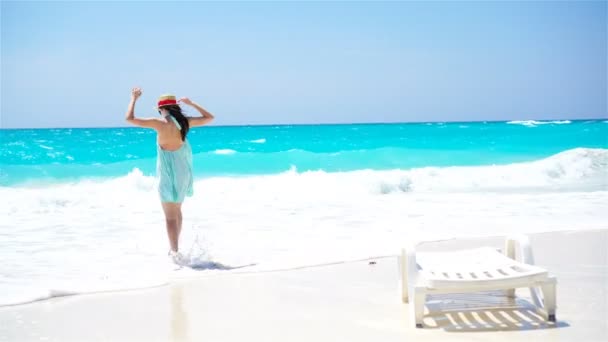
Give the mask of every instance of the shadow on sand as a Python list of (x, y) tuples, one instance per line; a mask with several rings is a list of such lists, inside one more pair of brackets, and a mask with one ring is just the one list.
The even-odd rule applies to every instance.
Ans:
[(499, 291), (493, 292), (441, 295), (432, 295), (428, 297), (424, 322), (424, 328), (436, 328), (451, 332), (471, 332), (549, 329), (568, 327), (570, 325), (563, 321), (549, 322), (539, 315), (531, 302), (523, 298), (508, 298)]
[(232, 270), (244, 268), (253, 266), (258, 265), (254, 263), (243, 265), (238, 265), (236, 266), (223, 264), (219, 262), (211, 261), (193, 261), (188, 265), (191, 269), (198, 270)]

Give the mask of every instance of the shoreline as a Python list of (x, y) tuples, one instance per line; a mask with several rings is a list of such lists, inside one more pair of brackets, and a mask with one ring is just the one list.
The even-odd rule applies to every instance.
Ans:
[[(406, 337), (424, 337), (432, 340), (463, 341), (478, 337), (501, 341), (548, 339), (598, 341), (608, 339), (608, 253), (605, 248), (608, 243), (608, 229), (549, 232), (530, 234), (536, 264), (546, 268), (558, 277), (558, 322), (553, 326), (528, 313), (529, 297), (524, 290), (517, 290), (518, 300), (507, 303), (500, 295), (486, 293), (433, 300), (427, 304), (426, 329), (410, 329), (407, 313), (408, 305), (401, 303), (398, 293), (396, 258), (391, 256), (313, 266), (296, 269), (261, 272), (231, 272), (177, 280), (166, 286), (144, 289), (58, 297), (27, 304), (0, 307), (0, 321), (5, 322), (0, 329), (0, 341), (52, 340), (63, 341), (101, 340), (124, 341), (197, 341), (201, 340), (226, 341), (249, 339), (256, 341), (302, 340), (401, 341)], [(475, 237), (438, 240), (421, 244), (421, 250), (444, 250), (452, 248), (465, 248), (481, 244), (501, 247), (502, 238), (494, 237)], [(498, 322), (471, 323), (471, 308), (502, 311), (506, 316)], [(460, 316), (446, 315), (445, 309), (464, 313)], [(66, 322), (77, 323), (66, 328)]]
[[(62, 293), (43, 298), (14, 303), (4, 304), (0, 303), (0, 309), (25, 305), (34, 304), (59, 298), (97, 295), (139, 291), (169, 286), (177, 282), (186, 281), (196, 281), (212, 277), (227, 277), (237, 275), (262, 274), (294, 271), (334, 266), (353, 263), (374, 261), (399, 257), (399, 254), (395, 253), (396, 254), (372, 256), (345, 260), (330, 261), (306, 265), (297, 265), (289, 267), (280, 267), (273, 269), (247, 270), (247, 267), (256, 265), (248, 265), (237, 267), (234, 270), (208, 269), (206, 273), (192, 274), (185, 276), (169, 278), (167, 281), (160, 284), (153, 284), (146, 286), (127, 288), (111, 288), (106, 290), (90, 291), (75, 293)], [(481, 241), (489, 239), (501, 238), (500, 236), (488, 235), (469, 236), (464, 236), (449, 237), (437, 239), (420, 241), (421, 244), (443, 244), (458, 243), (464, 240), (471, 241)], [(604, 228), (584, 228), (580, 230), (553, 230), (533, 232), (525, 235), (541, 235), (558, 233), (597, 232), (608, 231), (608, 227)], [(215, 264), (216, 262), (212, 260), (208, 263)], [(245, 268), (245, 270), (239, 270), (239, 268)]]

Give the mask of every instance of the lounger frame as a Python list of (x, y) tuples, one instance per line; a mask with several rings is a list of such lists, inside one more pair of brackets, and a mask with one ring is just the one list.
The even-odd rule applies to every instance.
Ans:
[(450, 252), (439, 252), (417, 253), (415, 243), (403, 248), (399, 263), (402, 301), (410, 305), (410, 315), (416, 328), (422, 328), (426, 296), (430, 294), (441, 294), (475, 292), (493, 290), (505, 290), (505, 295), (515, 298), (515, 288), (529, 288), (531, 296), (538, 313), (547, 320), (555, 323), (556, 317), (556, 278), (549, 274), (547, 270), (534, 265), (533, 255), (528, 236), (519, 235), (506, 238), (505, 247), (502, 253), (495, 249), (488, 247)]

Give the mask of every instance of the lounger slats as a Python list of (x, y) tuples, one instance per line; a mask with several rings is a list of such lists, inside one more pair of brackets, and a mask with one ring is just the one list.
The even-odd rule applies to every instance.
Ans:
[(495, 249), (489, 248), (477, 248), (479, 249), (468, 250), (450, 253), (449, 258), (445, 257), (444, 253), (420, 253), (418, 264), (418, 268), (428, 282), (433, 283), (437, 286), (449, 286), (453, 284), (477, 282), (481, 283), (496, 282), (507, 280), (519, 279), (525, 277), (541, 276), (547, 272), (543, 269), (530, 265), (522, 264), (499, 253)]

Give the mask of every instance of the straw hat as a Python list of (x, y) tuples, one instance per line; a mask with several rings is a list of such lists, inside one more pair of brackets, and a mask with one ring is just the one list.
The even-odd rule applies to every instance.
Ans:
[(177, 103), (176, 96), (171, 94), (164, 94), (159, 97), (156, 110), (157, 109), (159, 109), (164, 106), (173, 105), (177, 105)]

